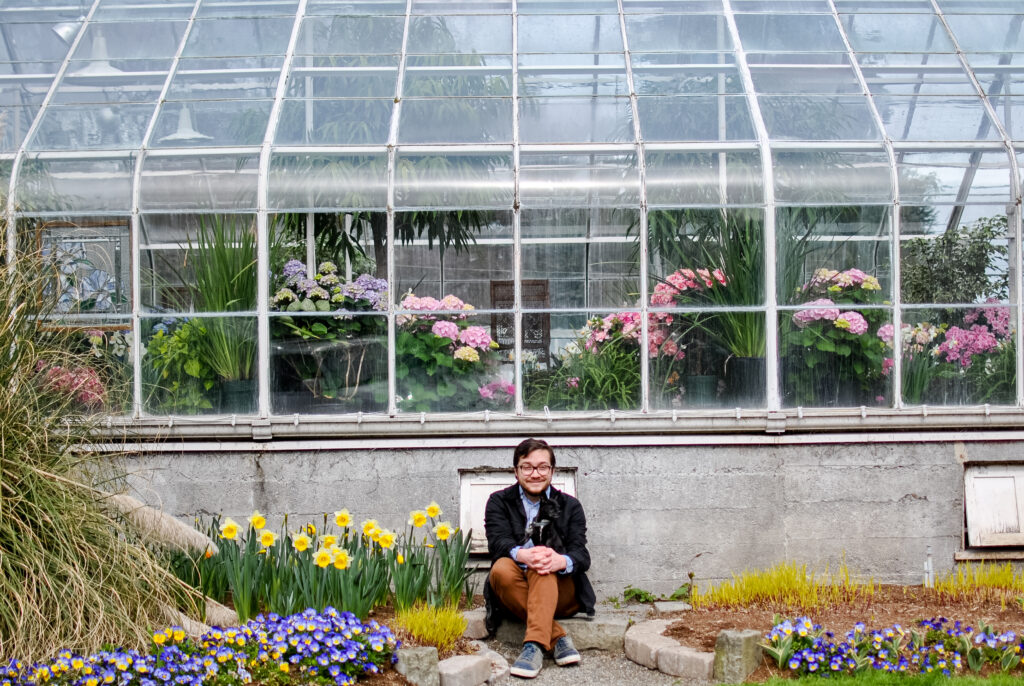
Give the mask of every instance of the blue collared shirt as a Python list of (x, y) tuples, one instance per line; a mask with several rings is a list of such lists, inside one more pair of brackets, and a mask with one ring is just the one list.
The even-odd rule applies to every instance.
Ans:
[[(519, 489), (520, 495), (526, 514), (526, 526), (528, 527), (534, 520), (539, 512), (540, 501), (534, 501), (529, 498), (520, 485)], [(525, 544), (513, 548), (510, 552), (510, 556), (518, 563), (517, 557), (519, 549), (534, 547), (532, 540), (527, 540)], [(573, 560), (567, 555), (563, 555), (566, 561), (566, 568), (557, 573), (567, 575), (572, 573), (574, 566)], [(545, 492), (545, 497), (550, 497), (551, 486), (549, 485)], [(527, 565), (521, 564), (519, 566), (525, 569)]]

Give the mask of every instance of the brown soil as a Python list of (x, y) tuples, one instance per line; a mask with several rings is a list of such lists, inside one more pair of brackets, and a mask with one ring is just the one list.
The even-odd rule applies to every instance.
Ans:
[[(1024, 612), (1014, 597), (1009, 595), (1003, 603), (998, 597), (953, 599), (941, 596), (931, 588), (881, 585), (870, 599), (852, 604), (805, 612), (771, 608), (709, 608), (669, 614), (666, 618), (675, 620), (664, 633), (684, 645), (703, 651), (713, 651), (719, 632), (726, 629), (753, 629), (767, 634), (772, 627), (775, 613), (786, 619), (806, 615), (813, 621), (843, 637), (858, 622), (864, 622), (868, 629), (883, 629), (897, 623), (907, 629), (915, 628), (922, 619), (945, 617), (951, 621), (960, 620), (976, 627), (978, 620), (984, 620), (999, 632), (1013, 630), (1020, 635), (1024, 630)], [(763, 665), (749, 680), (764, 681), (771, 675), (781, 673), (772, 665)]]

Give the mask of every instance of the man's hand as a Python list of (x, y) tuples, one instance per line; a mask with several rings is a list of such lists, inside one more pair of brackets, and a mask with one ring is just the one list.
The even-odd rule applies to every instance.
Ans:
[(523, 548), (518, 551), (518, 561), (539, 574), (543, 575), (557, 572), (565, 569), (567, 565), (565, 558), (549, 547), (543, 546), (536, 546), (528, 548)]

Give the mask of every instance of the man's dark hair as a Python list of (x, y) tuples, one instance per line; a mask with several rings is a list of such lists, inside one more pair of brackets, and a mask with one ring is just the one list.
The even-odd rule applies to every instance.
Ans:
[(555, 468), (555, 454), (552, 448), (546, 441), (529, 437), (516, 446), (513, 456), (513, 467), (517, 468), (521, 458), (536, 450), (543, 450), (547, 451), (550, 457), (551, 468)]

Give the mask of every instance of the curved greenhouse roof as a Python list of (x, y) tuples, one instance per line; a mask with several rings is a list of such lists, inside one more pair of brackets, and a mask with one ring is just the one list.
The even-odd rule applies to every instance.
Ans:
[[(674, 422), (683, 413), (698, 428), (743, 426), (744, 420), (819, 414), (826, 429), (848, 416), (898, 423), (927, 417), (929, 405), (1020, 419), (1020, 174), (1024, 127), (1024, 13), (1014, 0), (454, 0), (450, 1), (218, 0), (0, 0), (0, 185), (6, 195), (7, 256), (37, 247), (61, 266), (53, 288), (64, 324), (99, 330), (104, 350), (116, 349), (131, 390), (103, 410), (133, 416), (357, 416), (387, 423), (414, 416), (561, 417), (584, 423), (624, 417)], [(194, 343), (187, 368), (170, 349), (186, 340)]]

